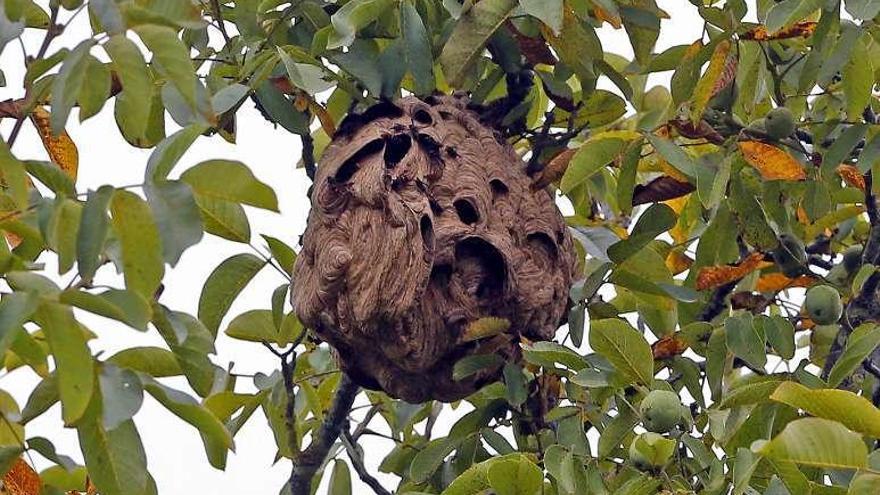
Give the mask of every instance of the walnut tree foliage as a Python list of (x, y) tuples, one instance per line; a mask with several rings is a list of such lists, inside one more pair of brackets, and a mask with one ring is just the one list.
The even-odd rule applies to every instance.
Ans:
[[(880, 78), (880, 3), (876, 0), (690, 0), (704, 21), (699, 39), (657, 52), (655, 45), (669, 15), (650, 0), (0, 0), (0, 50), (25, 50), (25, 80), (3, 80), (17, 98), (0, 103), (0, 117), (14, 122), (0, 144), (0, 275), (0, 353), (5, 371), (26, 367), (42, 379), (28, 398), (0, 391), (0, 464), (8, 488), (21, 478), (23, 453), (56, 464), (39, 474), (43, 494), (149, 495), (157, 492), (135, 421), (145, 393), (199, 431), (209, 464), (222, 470), (237, 433), (246, 422), (268, 420), (281, 462), (292, 462), (292, 476), (281, 493), (307, 493), (325, 476), (333, 493), (351, 493), (353, 475), (376, 493), (445, 494), (880, 494), (880, 350), (880, 271), (880, 218), (872, 175), (880, 165), (877, 83)], [(359, 391), (336, 367), (330, 353), (289, 311), (288, 284), (297, 249), (265, 233), (251, 231), (245, 207), (277, 210), (276, 185), (259, 182), (244, 163), (217, 158), (182, 170), (174, 167), (195, 140), (235, 140), (237, 111), (256, 105), (267, 122), (303, 141), (302, 165), (310, 176), (343, 117), (395, 96), (467, 93), (475, 111), (520, 153), (535, 185), (570, 202), (568, 223), (579, 244), (582, 275), (570, 292), (570, 313), (555, 342), (521, 342), (522, 360), (505, 364), (502, 381), (485, 386), (457, 410), (441, 403), (408, 404), (375, 391)], [(141, 185), (110, 184), (88, 191), (76, 184), (77, 149), (63, 129), (70, 118), (86, 119), (112, 110), (120, 133), (131, 146), (152, 149)], [(163, 274), (188, 268), (177, 260), (208, 233), (239, 245), (242, 252), (220, 263), (204, 283), (196, 315), (184, 314), (162, 297)], [(77, 321), (85, 312), (116, 320), (136, 331), (159, 333), (166, 346), (128, 348), (114, 355), (93, 355), (87, 343), (98, 336)], [(254, 378), (238, 377), (212, 354), (219, 331), (247, 346), (266, 346), (266, 370)], [(84, 466), (56, 449), (28, 424), (58, 402), (65, 426), (77, 431)], [(264, 308), (228, 315), (233, 300), (259, 271), (276, 269), (282, 278)], [(398, 481), (385, 487), (364, 467), (362, 442), (375, 428), (390, 431), (379, 470)], [(597, 27), (626, 30), (635, 58), (605, 52)], [(47, 153), (26, 157), (14, 144), (23, 126), (36, 126)], [(77, 16), (88, 16), (91, 35), (58, 48), (66, 24)], [(498, 364), (490, 355), (457, 363), (452, 380)], [(356, 393), (370, 401), (366, 414), (348, 415)], [(649, 74), (672, 75), (668, 86), (647, 86)], [(163, 378), (185, 376), (188, 390), (172, 389)], [(124, 284), (107, 285), (114, 270), (124, 275)], [(433, 427), (448, 417), (456, 418), (450, 430)]]

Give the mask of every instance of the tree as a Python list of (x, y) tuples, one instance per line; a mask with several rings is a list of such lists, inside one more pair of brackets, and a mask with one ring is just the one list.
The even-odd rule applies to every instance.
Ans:
[[(0, 148), (1, 243), (0, 350), (5, 370), (27, 367), (43, 379), (28, 398), (0, 394), (0, 470), (11, 493), (155, 494), (134, 417), (146, 393), (200, 432), (210, 465), (223, 470), (235, 434), (261, 408), (273, 432), (279, 455), (294, 466), (282, 493), (307, 494), (327, 475), (334, 494), (351, 492), (351, 470), (375, 492), (467, 494), (680, 493), (877, 493), (880, 489), (880, 350), (880, 270), (880, 221), (872, 173), (880, 164), (876, 85), (880, 74), (880, 3), (871, 0), (691, 1), (705, 21), (700, 40), (654, 52), (666, 13), (651, 0), (348, 0), (200, 0), (53, 0), (46, 8), (30, 0), (0, 1), (0, 50), (22, 48), (28, 66), (17, 98), (0, 103), (0, 118), (14, 121)], [(410, 94), (426, 100), (456, 91), (469, 101), (468, 111), (520, 153), (533, 195), (550, 193), (568, 201), (573, 212), (565, 218), (580, 258), (564, 325), (554, 342), (516, 338), (514, 354), (469, 356), (453, 364), (449, 380), (461, 380), (494, 366), (499, 377), (464, 399), (472, 407), (443, 437), (432, 433), (452, 409), (434, 400), (412, 405), (375, 390), (363, 390), (335, 365), (328, 346), (288, 308), (288, 286), (298, 250), (264, 235), (268, 254), (253, 246), (245, 207), (277, 210), (277, 194), (240, 162), (216, 159), (179, 171), (174, 167), (196, 139), (235, 140), (237, 111), (252, 101), (266, 119), (302, 139), (302, 165), (310, 178), (344, 121)], [(141, 185), (77, 189), (77, 146), (64, 130), (72, 113), (88, 120), (111, 103), (120, 134), (134, 147), (152, 149)], [(243, 252), (222, 262), (205, 281), (196, 316), (178, 311), (162, 297), (163, 276), (207, 233), (241, 245)], [(255, 393), (242, 393), (234, 373), (211, 360), (219, 330), (245, 345), (262, 345), (278, 359), (279, 369), (254, 378)], [(97, 335), (77, 321), (86, 312), (117, 320), (133, 329), (160, 334), (166, 347), (132, 347), (111, 356), (93, 355), (87, 343)], [(60, 401), (64, 423), (78, 433), (84, 466), (57, 451), (50, 440), (34, 435), (28, 423)], [(361, 442), (373, 422), (386, 422), (395, 441), (380, 468), (399, 477), (398, 487), (383, 486), (364, 466)], [(233, 300), (259, 271), (275, 269), (287, 280), (266, 297), (271, 307), (228, 316)], [(635, 59), (604, 52), (596, 28), (606, 23), (626, 31)], [(21, 156), (14, 144), (25, 124), (38, 129), (49, 158)], [(56, 48), (67, 22), (87, 14), (93, 32), (69, 50)], [(473, 323), (473, 345), (518, 323), (497, 318)], [(371, 401), (365, 419), (353, 426), (348, 413), (361, 392)], [(22, 456), (26, 452), (57, 464), (37, 475)], [(648, 75), (671, 72), (670, 86), (647, 87)], [(174, 390), (163, 378), (184, 376), (190, 390)], [(596, 89), (600, 76), (613, 82), (615, 91)], [(42, 34), (38, 47), (24, 42), (32, 32)], [(109, 283), (114, 266), (125, 280)], [(178, 126), (166, 129), (166, 111)]]

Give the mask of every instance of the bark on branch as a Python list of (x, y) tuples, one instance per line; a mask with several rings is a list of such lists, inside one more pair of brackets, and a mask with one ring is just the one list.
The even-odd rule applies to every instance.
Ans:
[(295, 456), (289, 482), (290, 491), (291, 495), (309, 495), (311, 491), (311, 483), (314, 475), (323, 463), (329, 451), (339, 436), (355, 398), (359, 391), (359, 386), (343, 373), (335, 395), (333, 403), (318, 431), (313, 434), (313, 440), (307, 448)]

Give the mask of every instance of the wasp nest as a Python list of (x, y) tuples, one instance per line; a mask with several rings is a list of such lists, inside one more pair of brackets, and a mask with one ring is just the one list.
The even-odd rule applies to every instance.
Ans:
[[(457, 97), (406, 98), (393, 103), (384, 102), (346, 120), (320, 160), (311, 196), (312, 208), (294, 271), (292, 294), (294, 310), (304, 323), (335, 348), (341, 367), (359, 384), (414, 403), (432, 399), (453, 402), (499, 377), (501, 366), (488, 367), (459, 381), (452, 379), (453, 367), (458, 360), (476, 354), (495, 354), (510, 362), (519, 358), (519, 336), (534, 340), (550, 340), (566, 314), (568, 292), (575, 267), (575, 255), (570, 235), (550, 193), (533, 189), (523, 161)], [(464, 334), (470, 324), (484, 317), (506, 318), (511, 324), (504, 333), (478, 340)]]

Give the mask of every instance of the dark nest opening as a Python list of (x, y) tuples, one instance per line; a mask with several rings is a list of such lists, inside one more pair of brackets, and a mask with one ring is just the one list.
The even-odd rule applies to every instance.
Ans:
[[(292, 295), (294, 309), (303, 322), (335, 348), (340, 365), (357, 383), (411, 402), (458, 400), (499, 377), (502, 367), (486, 368), (458, 382), (451, 377), (455, 362), (470, 355), (493, 353), (507, 361), (519, 359), (520, 336), (534, 341), (551, 339), (566, 313), (568, 292), (576, 264), (572, 240), (551, 195), (543, 190), (533, 191), (523, 162), (491, 128), (484, 126), (461, 98), (436, 96), (424, 101), (410, 96), (394, 103), (382, 102), (364, 113), (349, 117), (321, 158), (312, 193), (313, 206), (295, 268)], [(474, 341), (463, 337), (469, 324), (489, 316), (509, 319), (510, 327), (504, 334)]]

